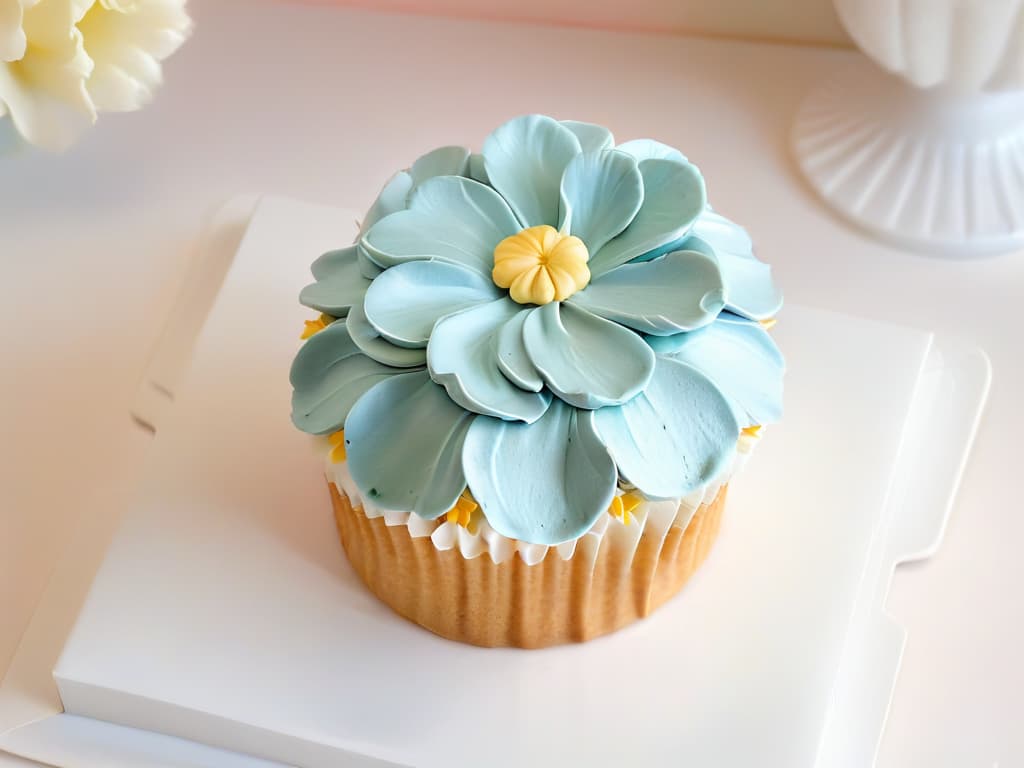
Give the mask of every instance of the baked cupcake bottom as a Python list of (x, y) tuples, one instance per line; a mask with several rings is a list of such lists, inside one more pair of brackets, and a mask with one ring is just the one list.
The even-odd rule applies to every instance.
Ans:
[(529, 565), (517, 556), (498, 564), (485, 554), (469, 560), (456, 549), (439, 551), (428, 537), (413, 538), (405, 526), (387, 526), (383, 517), (370, 518), (352, 506), (346, 494), (328, 482), (341, 541), (354, 570), (377, 597), (402, 616), (445, 638), (485, 647), (508, 646), (534, 648), (588, 640), (614, 631), (650, 614), (677, 593), (706, 558), (717, 535), (728, 489), (723, 484), (713, 499), (699, 506), (686, 525), (646, 526), (633, 548), (618, 545), (614, 538), (580, 539), (571, 558), (562, 559), (549, 552), (540, 563)]

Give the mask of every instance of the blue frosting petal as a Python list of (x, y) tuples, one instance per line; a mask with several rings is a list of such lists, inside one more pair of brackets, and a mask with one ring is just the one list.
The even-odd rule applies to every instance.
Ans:
[(356, 245), (328, 252), (319, 257), (312, 265), (311, 270), (317, 282), (304, 287), (300, 294), (300, 302), (304, 305), (334, 317), (344, 317), (353, 305), (361, 302), (371, 282), (361, 274)]
[(382, 267), (374, 262), (361, 244), (357, 244), (357, 257), (359, 265), (359, 269), (362, 276), (368, 279), (373, 280), (383, 272)]
[(389, 269), (372, 282), (366, 294), (363, 309), (368, 320), (381, 335), (398, 346), (414, 348), (425, 348), (436, 321), (446, 315), (500, 298), (501, 293), (490, 278), (482, 276), (477, 272), (453, 263), (430, 260), (404, 263)]
[(409, 208), (386, 217), (373, 226), (362, 239), (361, 243), (371, 258), (381, 266), (389, 267), (406, 262), (434, 258), (464, 265), (489, 276), (493, 267), (493, 250), (500, 241), (521, 230), (515, 217), (501, 196), (487, 186), (467, 178), (451, 176), (439, 176), (426, 181), (415, 190), (409, 201)]
[(606, 320), (572, 304), (552, 302), (532, 311), (524, 322), (523, 339), (528, 356), (550, 389), (564, 401), (580, 408), (591, 409), (624, 403), (638, 394), (648, 383), (655, 367), (655, 357), (651, 348), (635, 333), (613, 322)]
[(439, 176), (464, 176), (468, 173), (470, 152), (467, 148), (459, 146), (444, 146), (431, 151), (417, 159), (409, 170), (413, 183), (413, 190), (429, 179)]
[(434, 327), (427, 350), (428, 367), (434, 380), (445, 387), (450, 397), (461, 406), (473, 412), (504, 419), (534, 422), (546, 411), (551, 401), (550, 393), (529, 392), (517, 387), (503, 375), (498, 366), (496, 347), (499, 330), (520, 312), (520, 306), (506, 297), (442, 318)]
[(364, 355), (351, 339), (345, 321), (337, 321), (313, 336), (301, 347), (291, 367), (290, 380), (293, 387), (292, 406), (292, 420), (299, 429), (314, 434), (327, 434), (342, 427), (353, 404), (368, 390), (376, 384), (403, 371), (382, 364)]
[(718, 260), (725, 279), (728, 300), (727, 308), (741, 315), (755, 319), (764, 319), (774, 316), (782, 307), (783, 299), (772, 278), (770, 266), (755, 257), (751, 238), (743, 228), (708, 208), (689, 231), (693, 237), (684, 241), (684, 247), (711, 252)]
[(782, 414), (785, 363), (782, 355), (769, 333), (756, 322), (739, 322), (723, 319), (695, 332), (649, 341), (659, 353), (689, 364), (709, 377), (734, 406), (739, 419), (744, 426), (768, 424), (778, 421)]
[(594, 427), (594, 412), (578, 410), (556, 399), (542, 418), (530, 426), (482, 417), (473, 422), (463, 448), (463, 466), (470, 489), (491, 526), (502, 535), (535, 544), (554, 545), (582, 536), (608, 508), (615, 491), (617, 477), (614, 464)]
[(445, 146), (429, 152), (417, 159), (408, 171), (401, 171), (392, 177), (381, 191), (360, 225), (360, 237), (385, 216), (406, 209), (409, 196), (417, 186), (430, 178), (445, 175), (467, 175), (469, 168), (469, 149), (457, 146)]
[(614, 149), (614, 138), (610, 130), (603, 126), (592, 123), (568, 120), (564, 120), (559, 122), (575, 134), (581, 146), (582, 152), (590, 152)]
[(490, 182), (485, 169), (483, 155), (476, 153), (470, 155), (468, 170), (468, 176), (472, 179), (485, 184), (490, 184)]
[(596, 254), (592, 253), (588, 266), (594, 278), (614, 268), (676, 239), (686, 232), (704, 209), (706, 204), (706, 193), (703, 179), (696, 167), (688, 163), (664, 159), (645, 159), (638, 166), (644, 182), (644, 197), (642, 206), (631, 224), (619, 235), (610, 241)]
[(649, 139), (639, 139), (626, 142), (616, 148), (633, 156), (638, 162), (649, 159), (665, 159), (677, 162), (688, 162), (687, 158), (677, 149), (657, 141)]
[(583, 240), (590, 253), (597, 253), (606, 243), (625, 229), (635, 217), (641, 206), (644, 196), (643, 180), (635, 160), (625, 153), (612, 150), (578, 154), (571, 160), (562, 177), (560, 194), (561, 204), (559, 231), (567, 231)]
[(573, 131), (549, 117), (538, 115), (528, 115), (513, 119), (496, 129), (485, 141), (482, 152), (486, 173), (491, 184), (508, 202), (523, 227), (547, 224), (557, 226), (559, 214), (559, 190), (563, 173), (572, 158), (581, 152), (580, 143)]
[(407, 368), (426, 365), (426, 351), (422, 348), (409, 348), (397, 346), (381, 336), (370, 323), (365, 314), (362, 302), (352, 306), (346, 319), (348, 329), (353, 341), (363, 353), (377, 361), (392, 367)]
[(633, 400), (617, 408), (607, 408), (594, 412), (597, 429), (613, 458), (621, 475), (649, 497), (659, 499), (675, 498), (689, 493), (714, 479), (725, 467), (735, 451), (740, 429), (729, 403), (715, 385), (705, 375), (685, 363), (659, 356), (655, 373), (645, 391)]
[(533, 310), (525, 307), (503, 325), (498, 334), (497, 343), (497, 356), (499, 368), (505, 376), (519, 388), (538, 393), (544, 386), (543, 378), (528, 357), (523, 339), (523, 329), (526, 319)]
[(668, 254), (651, 261), (622, 265), (593, 281), (582, 291), (572, 296), (568, 301), (595, 314), (642, 332), (655, 335), (667, 335), (695, 329), (711, 323), (724, 306), (724, 285), (716, 259), (695, 251), (681, 251)]
[(408, 196), (413, 187), (413, 178), (407, 171), (399, 171), (385, 185), (360, 224), (360, 237), (380, 220), (391, 214), (406, 209)]
[(453, 403), (439, 386), (432, 382), (425, 371), (397, 375), (376, 385), (362, 396), (351, 410), (345, 423), (345, 438), (349, 471), (360, 491), (368, 499), (386, 509), (410, 510), (427, 519), (433, 519), (450, 510), (466, 486), (462, 465), (463, 444), (471, 424), (476, 417)]

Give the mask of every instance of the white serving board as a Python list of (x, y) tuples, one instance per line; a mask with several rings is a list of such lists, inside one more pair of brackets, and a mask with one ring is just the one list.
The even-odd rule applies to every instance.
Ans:
[(162, 417), (137, 502), (116, 537), (54, 673), (67, 711), (302, 766), (397, 764), (427, 766), (518, 765), (863, 766), (873, 761), (904, 638), (887, 625), (881, 609), (894, 563), (935, 548), (988, 384), (985, 359), (917, 331), (792, 306), (783, 313), (777, 336), (790, 362), (785, 422), (770, 430), (746, 472), (734, 485), (720, 540), (708, 562), (682, 594), (647, 621), (591, 644), (540, 651), (483, 650), (443, 641), (397, 618), (362, 589), (345, 561), (336, 537), (318, 458), (289, 423), (287, 370), (306, 311), (294, 301), (312, 257), (351, 238), (350, 217), (340, 211), (278, 199), (263, 199), (195, 348), (194, 363)]

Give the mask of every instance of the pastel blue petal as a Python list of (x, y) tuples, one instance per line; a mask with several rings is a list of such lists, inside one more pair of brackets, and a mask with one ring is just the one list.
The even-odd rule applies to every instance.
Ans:
[(481, 154), (475, 153), (470, 156), (468, 168), (468, 174), (470, 178), (485, 184), (490, 184), (484, 165), (484, 160)]
[(573, 132), (576, 136), (583, 152), (591, 152), (614, 149), (614, 138), (610, 130), (603, 126), (591, 123), (568, 120), (564, 120), (560, 123)]
[(313, 336), (301, 347), (291, 367), (290, 380), (293, 387), (292, 406), (292, 420), (299, 429), (312, 434), (327, 434), (342, 427), (352, 406), (365, 392), (376, 384), (404, 371), (380, 364), (362, 354), (350, 337), (345, 321), (337, 321)]
[(486, 139), (482, 151), (486, 173), (491, 184), (508, 202), (523, 227), (546, 224), (557, 227), (559, 215), (559, 191), (563, 172), (573, 157), (581, 152), (580, 142), (572, 131), (551, 118), (539, 115), (529, 115), (512, 119), (498, 128)]
[(327, 252), (314, 261), (311, 270), (317, 282), (304, 287), (300, 294), (300, 302), (304, 305), (335, 317), (345, 317), (351, 306), (361, 302), (371, 282), (361, 274), (356, 245), (343, 249)]
[(688, 162), (687, 158), (677, 149), (657, 141), (649, 139), (639, 139), (626, 142), (616, 148), (633, 156), (638, 162), (649, 159), (664, 159), (683, 163)]
[(418, 158), (408, 171), (413, 181), (413, 189), (429, 179), (439, 176), (464, 176), (468, 171), (470, 151), (464, 147), (456, 146), (444, 146), (431, 151)]
[(383, 338), (369, 321), (365, 314), (362, 302), (352, 306), (346, 319), (348, 329), (353, 341), (364, 354), (386, 365), (401, 368), (407, 368), (426, 365), (426, 351), (421, 348), (409, 348), (398, 346)]
[(769, 333), (757, 323), (720, 320), (700, 330), (666, 338), (666, 343), (659, 351), (679, 361), (687, 363), (710, 378), (735, 408), (742, 424), (746, 426), (773, 423), (781, 419), (783, 400), (783, 382), (785, 367), (783, 356)]
[(361, 243), (375, 263), (388, 267), (406, 262), (434, 258), (464, 265), (489, 276), (493, 267), (493, 252), (496, 245), (505, 238), (520, 231), (517, 220), (501, 196), (485, 185), (464, 177), (442, 176), (427, 180), (415, 190), (409, 200), (409, 208), (386, 217), (371, 228)]
[(560, 195), (561, 203), (560, 231), (567, 231), (583, 240), (590, 253), (597, 253), (606, 243), (625, 229), (635, 217), (641, 206), (644, 196), (643, 179), (635, 161), (627, 154), (612, 150), (577, 154), (569, 163), (562, 178)]
[(727, 465), (734, 453), (740, 429), (729, 403), (713, 383), (701, 372), (679, 361), (659, 357), (655, 374), (642, 394), (618, 408), (602, 409), (594, 413), (597, 429), (617, 465), (619, 473), (648, 497), (666, 499), (683, 496), (712, 481)]
[(463, 448), (463, 466), (470, 489), (492, 528), (504, 536), (534, 544), (554, 545), (582, 536), (606, 511), (615, 492), (617, 478), (614, 463), (594, 428), (594, 412), (578, 410), (556, 400), (541, 419), (529, 425), (478, 417), (470, 429)]
[(550, 389), (564, 401), (580, 408), (591, 409), (624, 403), (638, 394), (646, 385), (654, 371), (655, 359), (653, 351), (637, 334), (613, 322), (606, 320), (572, 304), (552, 302), (532, 311), (524, 323), (523, 340), (530, 359)]
[(368, 320), (383, 337), (399, 347), (425, 348), (436, 321), (445, 315), (497, 299), (502, 295), (491, 279), (460, 265), (439, 261), (417, 261), (398, 265), (387, 270), (372, 282), (366, 294), (363, 309)]
[(382, 267), (374, 262), (366, 251), (361, 245), (357, 245), (357, 255), (360, 273), (366, 278), (372, 280), (379, 276), (383, 271)]
[(588, 266), (594, 278), (614, 268), (676, 239), (686, 232), (705, 208), (706, 196), (703, 178), (694, 165), (663, 159), (645, 159), (638, 164), (644, 183), (644, 197), (642, 206), (631, 224), (619, 235), (610, 241), (596, 253), (592, 253)]
[(547, 409), (551, 400), (550, 393), (529, 392), (517, 387), (504, 376), (498, 367), (496, 338), (502, 326), (520, 312), (520, 306), (506, 297), (442, 318), (434, 327), (427, 350), (427, 363), (433, 380), (444, 386), (452, 400), (470, 411), (503, 419), (535, 422)]
[(695, 329), (711, 323), (724, 306), (724, 289), (722, 275), (714, 258), (694, 251), (682, 251), (668, 254), (652, 261), (624, 264), (591, 282), (586, 289), (572, 296), (568, 301), (597, 315), (642, 332), (655, 335), (668, 335)]
[(497, 341), (497, 355), (498, 365), (503, 374), (519, 388), (538, 393), (545, 386), (543, 380), (527, 354), (523, 338), (523, 325), (533, 308), (526, 308), (521, 310), (503, 325), (498, 334)]
[(411, 175), (405, 171), (399, 171), (385, 185), (360, 224), (360, 236), (364, 235), (373, 226), (379, 221), (391, 214), (406, 209), (409, 194), (412, 190), (414, 182)]
[(425, 371), (397, 375), (375, 386), (360, 398), (350, 412), (345, 425), (348, 470), (364, 497), (385, 509), (408, 510), (428, 519), (436, 518), (451, 509), (466, 486), (462, 465), (463, 444), (471, 424), (476, 417), (451, 402), (442, 388), (432, 382)]
[(744, 229), (730, 220), (708, 209), (695, 223), (690, 232), (692, 240), (683, 241), (686, 247), (711, 252), (718, 260), (725, 279), (728, 299), (728, 309), (744, 316), (759, 320), (774, 316), (781, 309), (783, 299), (772, 278), (770, 266), (758, 260), (754, 254), (752, 241)]

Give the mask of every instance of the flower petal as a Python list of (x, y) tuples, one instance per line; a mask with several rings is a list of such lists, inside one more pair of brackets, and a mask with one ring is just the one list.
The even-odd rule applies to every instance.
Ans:
[(622, 265), (595, 280), (584, 290), (571, 297), (569, 301), (597, 315), (649, 334), (666, 335), (695, 329), (712, 322), (724, 306), (724, 287), (722, 275), (714, 258), (695, 251), (678, 251), (650, 261)]
[(578, 410), (556, 399), (542, 418), (530, 425), (513, 423), (482, 417), (476, 419), (469, 431), (463, 449), (463, 467), (473, 496), (480, 505), (489, 525), (504, 536), (535, 544), (556, 545), (583, 535), (607, 509), (615, 490), (617, 477), (614, 464), (594, 429), (594, 413)]
[(25, 53), (27, 40), (22, 25), (23, 12), (21, 0), (0, 0), (0, 62), (8, 62), (20, 59)]
[(549, 393), (528, 392), (515, 386), (500, 372), (496, 350), (496, 338), (502, 327), (519, 313), (520, 308), (507, 297), (445, 317), (437, 322), (430, 337), (427, 353), (428, 366), (433, 379), (446, 388), (450, 397), (461, 406), (474, 412), (503, 419), (518, 420), (529, 423), (537, 420), (548, 408), (551, 398)]
[(292, 420), (299, 429), (312, 434), (327, 434), (342, 427), (351, 408), (358, 398), (377, 383), (405, 371), (380, 364), (363, 354), (350, 337), (345, 321), (337, 321), (313, 336), (301, 347), (291, 367), (290, 380), (294, 389), (292, 399)]
[(492, 189), (471, 179), (443, 175), (428, 180), (414, 190), (410, 198), (408, 210), (393, 213), (375, 224), (363, 237), (362, 244), (374, 262), (386, 267), (406, 262), (434, 258), (467, 266), (487, 276), (493, 267), (493, 250), (500, 241), (521, 229), (505, 201)]
[(596, 426), (621, 475), (652, 499), (667, 499), (683, 496), (712, 481), (725, 467), (735, 451), (740, 429), (728, 401), (708, 378), (689, 365), (659, 356), (655, 373), (645, 390), (633, 400), (617, 408), (601, 409), (595, 413)]
[(80, 10), (75, 3), (61, 0), (24, 7), (23, 28), (28, 42), (24, 57), (0, 67), (0, 98), (19, 133), (29, 142), (49, 150), (58, 151), (66, 148), (96, 121), (96, 110), (86, 88), (86, 82), (93, 70), (93, 63), (84, 50), (81, 33), (74, 27)]
[(691, 237), (684, 240), (683, 247), (710, 253), (718, 260), (725, 282), (728, 300), (727, 309), (752, 319), (765, 319), (773, 316), (781, 309), (783, 299), (772, 278), (770, 266), (758, 260), (754, 254), (752, 241), (744, 229), (730, 220), (708, 209), (695, 223), (690, 232)]
[(502, 373), (519, 388), (534, 392), (540, 392), (544, 385), (543, 380), (527, 354), (523, 339), (523, 326), (532, 309), (522, 309), (502, 326), (497, 336), (497, 356), (498, 366)]
[(694, 165), (663, 159), (647, 159), (638, 163), (644, 184), (644, 197), (642, 206), (633, 221), (625, 230), (592, 256), (589, 265), (594, 278), (645, 253), (676, 239), (689, 229), (706, 205), (706, 194), (703, 179)]
[(360, 224), (359, 236), (363, 236), (379, 221), (393, 213), (406, 209), (409, 194), (413, 186), (412, 176), (406, 171), (400, 171), (391, 177), (382, 189)]
[(491, 280), (468, 268), (442, 261), (417, 261), (398, 265), (387, 270), (374, 280), (367, 291), (363, 308), (368, 320), (382, 336), (398, 346), (414, 348), (424, 348), (438, 319), (470, 307), (498, 299), (502, 294)]
[(380, 193), (361, 224), (359, 233), (361, 238), (375, 224), (386, 216), (407, 208), (409, 197), (415, 188), (431, 178), (448, 175), (463, 176), (467, 174), (469, 169), (469, 150), (456, 146), (446, 146), (431, 151), (419, 157), (407, 171), (401, 171), (392, 176)]
[(523, 338), (527, 354), (551, 390), (569, 404), (588, 409), (621, 404), (636, 396), (650, 380), (655, 364), (653, 351), (637, 334), (617, 324), (599, 317), (569, 303), (550, 303), (533, 310), (524, 323)]
[(375, 504), (386, 509), (409, 510), (428, 520), (439, 517), (453, 506), (466, 486), (462, 465), (462, 452), (466, 434), (476, 416), (462, 409), (449, 399), (442, 388), (430, 380), (426, 371), (400, 374), (378, 384), (361, 397), (349, 413), (345, 426), (348, 468), (361, 493)]
[(426, 351), (421, 348), (405, 348), (393, 344), (381, 336), (370, 323), (364, 312), (363, 303), (359, 302), (350, 308), (346, 320), (349, 331), (355, 344), (368, 356), (386, 365), (402, 368), (407, 368), (426, 365)]
[(614, 138), (610, 130), (603, 126), (591, 123), (568, 120), (562, 120), (561, 124), (573, 132), (576, 136), (583, 152), (592, 152), (604, 150), (614, 149)]
[(580, 142), (572, 131), (551, 118), (539, 115), (529, 115), (513, 119), (496, 129), (485, 141), (482, 152), (486, 172), (491, 184), (506, 200), (523, 227), (547, 224), (556, 227), (559, 215), (559, 191), (562, 175), (570, 160), (581, 151)]
[(468, 176), (472, 179), (489, 185), (489, 181), (484, 164), (484, 160), (482, 155), (477, 153), (472, 153), (469, 159), (468, 168)]
[(723, 319), (697, 331), (649, 340), (657, 353), (688, 364), (710, 378), (733, 405), (742, 426), (768, 424), (778, 421), (782, 414), (783, 395), (784, 359), (770, 334), (756, 322), (747, 321), (739, 322)]
[(345, 317), (353, 305), (361, 302), (371, 282), (361, 274), (356, 245), (328, 252), (319, 257), (312, 265), (311, 270), (317, 281), (305, 287), (300, 294), (300, 302), (304, 305), (335, 317)]
[(559, 230), (579, 237), (585, 244), (591, 254), (597, 253), (606, 243), (625, 229), (638, 213), (644, 198), (644, 183), (635, 160), (625, 153), (611, 150), (591, 153), (586, 152), (576, 155), (565, 169), (560, 188), (561, 212)]
[(132, 5), (130, 9), (122, 10), (107, 7), (101, 2), (95, 2), (77, 26), (84, 38), (86, 51), (96, 65), (86, 85), (97, 109), (107, 111), (130, 111), (138, 109), (150, 101), (155, 90), (162, 82), (161, 62), (177, 50), (190, 34), (192, 24), (181, 0), (152, 0)]
[(470, 152), (466, 147), (457, 146), (444, 146), (428, 152), (416, 160), (408, 172), (412, 178), (414, 189), (425, 181), (438, 176), (464, 176), (468, 173)]
[(676, 162), (687, 163), (687, 158), (677, 149), (657, 141), (649, 139), (637, 139), (620, 144), (616, 149), (632, 155), (638, 162), (649, 159), (663, 159)]

